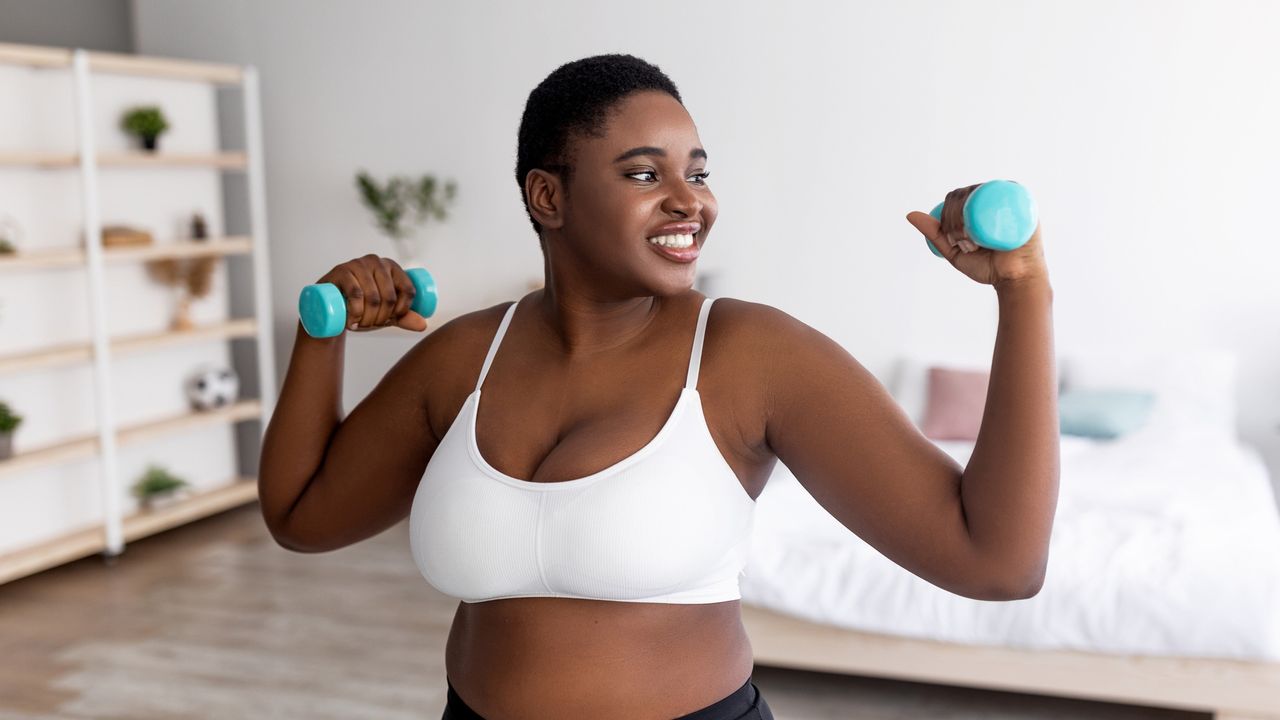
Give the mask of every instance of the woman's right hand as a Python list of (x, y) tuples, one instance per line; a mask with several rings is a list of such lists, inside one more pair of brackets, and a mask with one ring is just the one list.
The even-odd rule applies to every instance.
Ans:
[(369, 331), (384, 327), (395, 326), (414, 331), (424, 331), (427, 327), (426, 318), (409, 308), (417, 292), (406, 272), (393, 260), (369, 254), (337, 265), (316, 283), (332, 283), (339, 289), (346, 301), (347, 320), (346, 329), (354, 331)]

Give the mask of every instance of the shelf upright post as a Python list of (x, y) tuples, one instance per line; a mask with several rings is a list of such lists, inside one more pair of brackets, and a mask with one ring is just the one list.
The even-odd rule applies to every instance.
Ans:
[(95, 380), (95, 401), (98, 424), (99, 453), (106, 556), (116, 556), (123, 552), (122, 500), (118, 475), (115, 420), (113, 411), (103, 257), (101, 242), (101, 226), (98, 187), (97, 153), (94, 132), (91, 81), (88, 52), (77, 48), (73, 54), (73, 72), (75, 84), (81, 191), (88, 279)]
[(254, 281), (254, 306), (257, 319), (257, 349), (261, 411), (260, 432), (264, 434), (274, 407), (276, 390), (273, 327), (270, 290), (268, 231), (266, 214), (264, 165), (258, 72), (255, 66), (249, 65), (244, 68), (242, 83), (244, 120), (248, 158), (248, 183)]

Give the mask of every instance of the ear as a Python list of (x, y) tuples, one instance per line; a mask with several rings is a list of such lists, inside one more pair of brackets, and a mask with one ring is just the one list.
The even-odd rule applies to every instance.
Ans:
[(531, 169), (525, 176), (525, 191), (530, 213), (541, 226), (548, 229), (556, 229), (564, 225), (564, 205), (565, 193), (559, 177), (542, 169)]

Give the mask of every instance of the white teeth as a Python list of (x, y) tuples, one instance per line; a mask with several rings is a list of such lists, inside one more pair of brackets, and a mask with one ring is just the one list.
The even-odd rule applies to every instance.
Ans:
[(649, 238), (649, 242), (669, 247), (678, 248), (685, 248), (690, 247), (693, 243), (693, 234), (685, 234), (683, 235), (666, 235)]

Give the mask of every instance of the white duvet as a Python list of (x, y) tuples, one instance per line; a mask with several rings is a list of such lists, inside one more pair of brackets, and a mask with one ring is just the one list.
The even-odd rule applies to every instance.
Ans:
[[(742, 601), (821, 623), (865, 631), (960, 643), (1129, 654), (1280, 660), (1280, 519), (1265, 466), (1256, 450), (1221, 435), (1189, 433), (1164, 439), (1141, 433), (1110, 442), (1063, 435), (1059, 500), (1044, 588), (1032, 599), (1008, 602), (976, 601), (947, 592), (902, 569), (838, 523), (808, 493), (781, 463), (758, 500), (750, 559), (741, 579)], [(937, 445), (965, 466), (974, 443), (937, 441)]]

